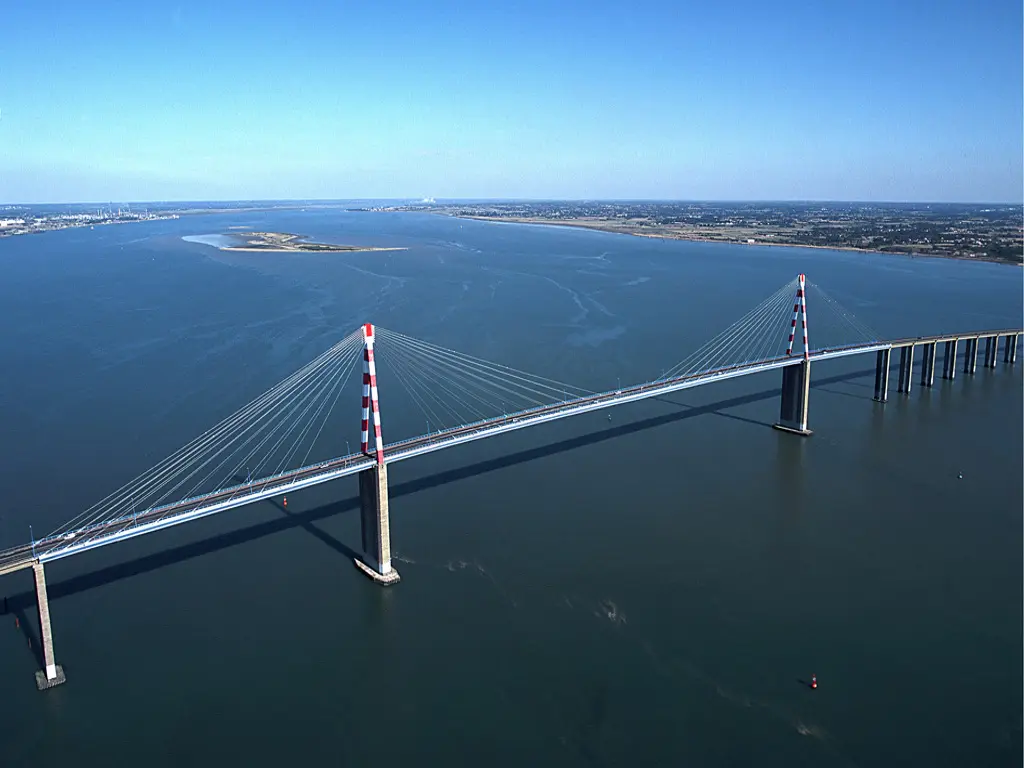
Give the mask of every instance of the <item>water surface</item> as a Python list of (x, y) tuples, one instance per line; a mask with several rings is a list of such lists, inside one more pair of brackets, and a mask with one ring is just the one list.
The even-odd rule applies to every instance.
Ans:
[[(1021, 755), (1022, 383), (1019, 363), (872, 403), (873, 357), (856, 357), (815, 365), (810, 414), (814, 437), (803, 440), (770, 429), (779, 408), (777, 371), (616, 409), (538, 427), (395, 465), (391, 473), (393, 543), (403, 583), (384, 591), (357, 574), (348, 557), (359, 541), (354, 478), (290, 496), (287, 511), (267, 502), (47, 566), (56, 652), (69, 683), (44, 694), (35, 692), (29, 635), (35, 624), (30, 577), (23, 573), (0, 580), (11, 612), (0, 618), (0, 738), (5, 766), (320, 762), (360, 766), (379, 759), (458, 765), (1007, 765)], [(673, 242), (551, 227), (506, 226), (425, 215), (323, 211), (211, 215), (0, 240), (4, 426), (0, 546), (65, 522), (366, 322), (593, 390), (653, 378), (802, 271), (885, 338), (1021, 325), (1021, 271), (1007, 266), (841, 252)], [(409, 250), (342, 254), (224, 252), (195, 239), (233, 227), (300, 233), (314, 240)], [(381, 394), (385, 439), (423, 430), (382, 369)], [(338, 407), (337, 453), (358, 438), (357, 393)], [(802, 683), (814, 672), (821, 685), (813, 694)]]

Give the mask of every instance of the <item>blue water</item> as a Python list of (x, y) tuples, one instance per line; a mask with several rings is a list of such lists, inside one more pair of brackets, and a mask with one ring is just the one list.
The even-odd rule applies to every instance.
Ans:
[[(288, 510), (264, 503), (47, 566), (56, 653), (69, 682), (38, 694), (31, 578), (22, 573), (0, 579), (10, 612), (0, 617), (0, 741), (3, 766), (321, 762), (362, 766), (373, 760), (488, 765), (1018, 765), (1021, 751), (1022, 365), (920, 388), (873, 403), (873, 356), (815, 364), (810, 413), (814, 436), (804, 440), (777, 432), (779, 374), (759, 375), (637, 404), (515, 433), (397, 465), (391, 473), (393, 543), (403, 583), (384, 591), (359, 575), (349, 561), (360, 541), (353, 479), (290, 496)], [(0, 239), (4, 426), (0, 546), (55, 527), (141, 472), (366, 322), (592, 390), (657, 376), (802, 271), (884, 338), (1021, 325), (1022, 270), (1008, 266), (842, 252), (671, 242), (562, 228), (514, 226), (415, 214), (306, 211), (219, 214)], [(193, 239), (245, 226), (345, 244), (405, 247), (404, 251), (333, 254), (225, 252)], [(380, 371), (385, 439), (422, 431), (419, 415)], [(337, 453), (357, 439), (357, 391), (338, 406)], [(810, 305), (810, 334), (823, 333), (821, 311)], [(801, 682), (814, 672), (821, 685), (813, 694)]]

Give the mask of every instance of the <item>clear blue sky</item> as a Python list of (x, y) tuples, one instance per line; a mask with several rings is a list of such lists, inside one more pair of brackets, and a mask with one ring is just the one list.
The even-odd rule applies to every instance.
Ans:
[(94, 2), (6, 2), (0, 15), (0, 202), (253, 198), (456, 197), (1020, 201), (1022, 197), (1022, 12), (1020, 0), (797, 0), (713, 2), (658, 1), (424, 2), (219, 2)]

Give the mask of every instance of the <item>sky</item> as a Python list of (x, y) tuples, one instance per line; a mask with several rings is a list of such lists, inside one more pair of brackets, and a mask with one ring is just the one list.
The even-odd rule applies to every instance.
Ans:
[(729, 1), (656, 0), (504, 2), (360, 2), (104, 1), (37, 0), (5, 3), (0, 14), (0, 203), (252, 199), (473, 198), (1020, 202), (1024, 196), (1024, 61), (1021, 0)]

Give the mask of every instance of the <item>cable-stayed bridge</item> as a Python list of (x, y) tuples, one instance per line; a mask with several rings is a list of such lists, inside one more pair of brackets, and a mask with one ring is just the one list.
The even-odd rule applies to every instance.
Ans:
[[(940, 343), (944, 345), (943, 378), (955, 378), (959, 343), (964, 342), (963, 371), (975, 374), (981, 340), (985, 341), (983, 366), (995, 368), (1002, 339), (1004, 363), (1014, 364), (1020, 329), (975, 331), (938, 336), (885, 340), (801, 274), (681, 361), (647, 381), (605, 391), (589, 391), (367, 324), (350, 334), (327, 351), (159, 463), (45, 536), (0, 552), (0, 574), (33, 568), (46, 667), (35, 675), (41, 690), (64, 682), (64, 673), (54, 660), (44, 569), (45, 563), (354, 474), (359, 476), (363, 557), (355, 564), (374, 580), (387, 585), (400, 580), (391, 563), (387, 466), (410, 458), (503, 433), (737, 377), (782, 369), (779, 430), (808, 436), (810, 363), (851, 355), (876, 353), (875, 400), (886, 402), (892, 350), (900, 350), (898, 392), (910, 393), (915, 350), (922, 349), (921, 385), (933, 385)], [(361, 418), (358, 449), (336, 457), (337, 436), (329, 426), (346, 413), (341, 395), (361, 370)], [(384, 443), (377, 375), (379, 363), (388, 385), (383, 402), (401, 404), (424, 420), (424, 432)], [(808, 305), (813, 311), (814, 325), (808, 328)]]

